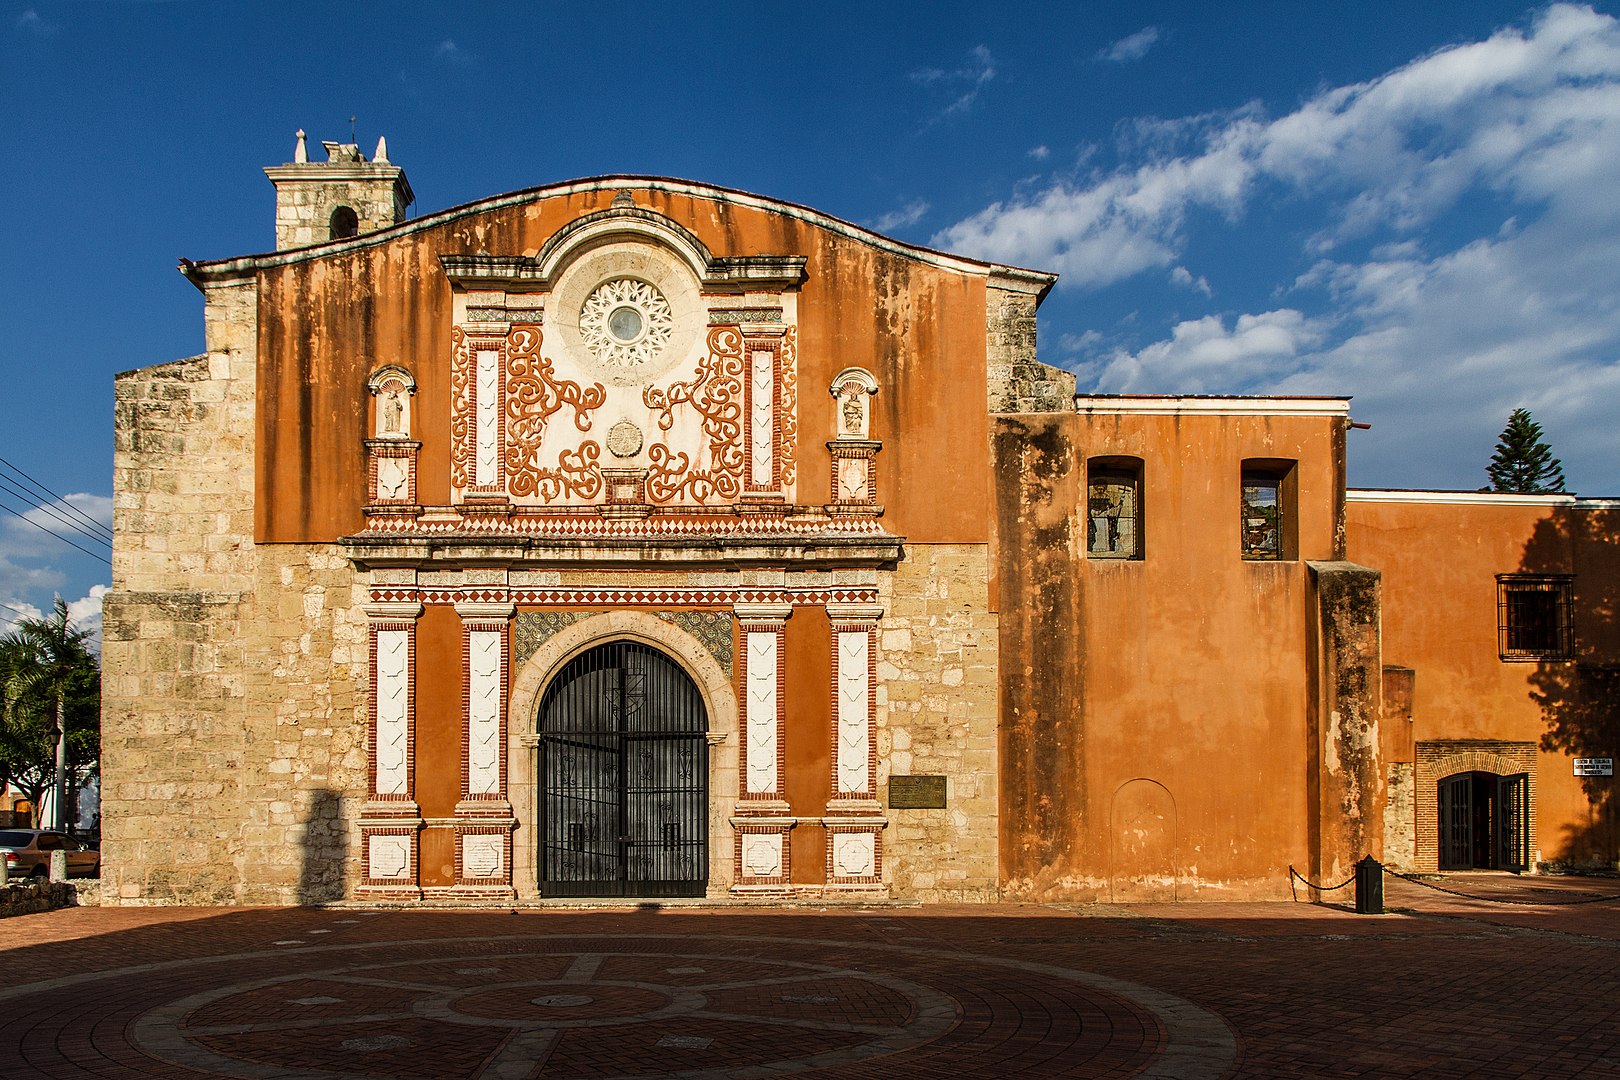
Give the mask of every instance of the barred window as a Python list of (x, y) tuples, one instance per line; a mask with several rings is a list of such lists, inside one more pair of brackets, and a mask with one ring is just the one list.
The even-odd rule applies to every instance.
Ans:
[(1500, 658), (1505, 661), (1565, 660), (1574, 658), (1572, 614), (1572, 578), (1566, 575), (1544, 576), (1505, 574), (1497, 576), (1498, 635)]
[(1141, 472), (1139, 460), (1093, 459), (1088, 471), (1087, 543), (1086, 554), (1091, 559), (1142, 559), (1141, 498)]

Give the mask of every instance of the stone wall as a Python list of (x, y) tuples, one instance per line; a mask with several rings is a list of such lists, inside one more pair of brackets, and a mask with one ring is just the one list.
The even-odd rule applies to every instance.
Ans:
[(1074, 373), (1042, 363), (1036, 359), (1037, 327), (1037, 295), (1027, 291), (997, 287), (993, 283), (986, 288), (988, 399), (990, 412), (1010, 413), (1068, 411), (1076, 390), (1076, 378)]
[(880, 800), (887, 806), (890, 775), (944, 775), (947, 779), (946, 809), (887, 809), (890, 824), (884, 839), (885, 872), (895, 898), (924, 901), (986, 901), (997, 897), (997, 684), (998, 618), (988, 605), (989, 550), (981, 545), (908, 545), (907, 556), (894, 573), (882, 575), (881, 594), (885, 613), (878, 637), (878, 781)]
[(114, 530), (113, 585), (103, 607), (103, 862), (109, 900), (128, 902), (228, 902), (236, 897), (233, 858), (242, 807), (239, 776), (247, 741), (241, 718), (245, 689), (240, 638), (243, 594), (251, 587), (256, 298), (251, 281), (209, 291), (206, 355), (118, 375), (115, 386)]
[(1388, 764), (1386, 775), (1386, 800), (1384, 816), (1384, 850), (1383, 863), (1392, 869), (1407, 873), (1416, 871), (1415, 806), (1414, 802), (1415, 782), (1414, 764), (1410, 762), (1393, 762)]
[(107, 903), (260, 903), (334, 898), (342, 894), (354, 791), (363, 794), (366, 649), (348, 562), (334, 547), (256, 547), (253, 542), (254, 400), (257, 318), (251, 282), (212, 288), (207, 295), (207, 354), (119, 375), (115, 384), (115, 536), (113, 586), (104, 606), (103, 779), (103, 868)]

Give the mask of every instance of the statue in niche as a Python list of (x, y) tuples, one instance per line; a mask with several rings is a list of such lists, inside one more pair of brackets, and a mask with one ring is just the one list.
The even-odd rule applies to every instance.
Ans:
[(401, 425), (404, 411), (403, 396), (398, 384), (390, 385), (384, 396), (382, 405), (381, 434), (401, 434)]
[(870, 438), (870, 397), (878, 392), (877, 382), (870, 373), (860, 368), (846, 368), (833, 381), (829, 389), (836, 402), (836, 438), (843, 440), (864, 440)]
[(864, 433), (864, 421), (863, 394), (857, 387), (847, 392), (843, 400), (842, 411), (843, 433), (850, 436), (859, 437)]
[(416, 381), (404, 367), (391, 364), (376, 370), (368, 380), (367, 388), (373, 399), (374, 417), (374, 434), (376, 438), (402, 440), (409, 438), (411, 423), (411, 397), (416, 391)]

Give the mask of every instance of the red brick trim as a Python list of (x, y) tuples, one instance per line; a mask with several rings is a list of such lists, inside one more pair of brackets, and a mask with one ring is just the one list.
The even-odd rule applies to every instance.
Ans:
[(1539, 849), (1537, 827), (1538, 795), (1538, 756), (1536, 743), (1493, 740), (1437, 740), (1416, 742), (1414, 749), (1414, 765), (1415, 867), (1418, 872), (1437, 872), (1439, 847), (1439, 780), (1457, 773), (1478, 771), (1503, 775), (1527, 774), (1529, 833), (1528, 847), (1533, 861)]

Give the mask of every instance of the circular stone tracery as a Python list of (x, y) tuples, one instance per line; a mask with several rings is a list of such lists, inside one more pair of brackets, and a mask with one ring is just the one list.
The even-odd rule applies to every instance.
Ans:
[(655, 361), (671, 340), (673, 319), (669, 303), (658, 289), (644, 281), (622, 276), (602, 283), (585, 300), (579, 316), (580, 331), (585, 344), (597, 361), (613, 368), (627, 370), (641, 368)]

